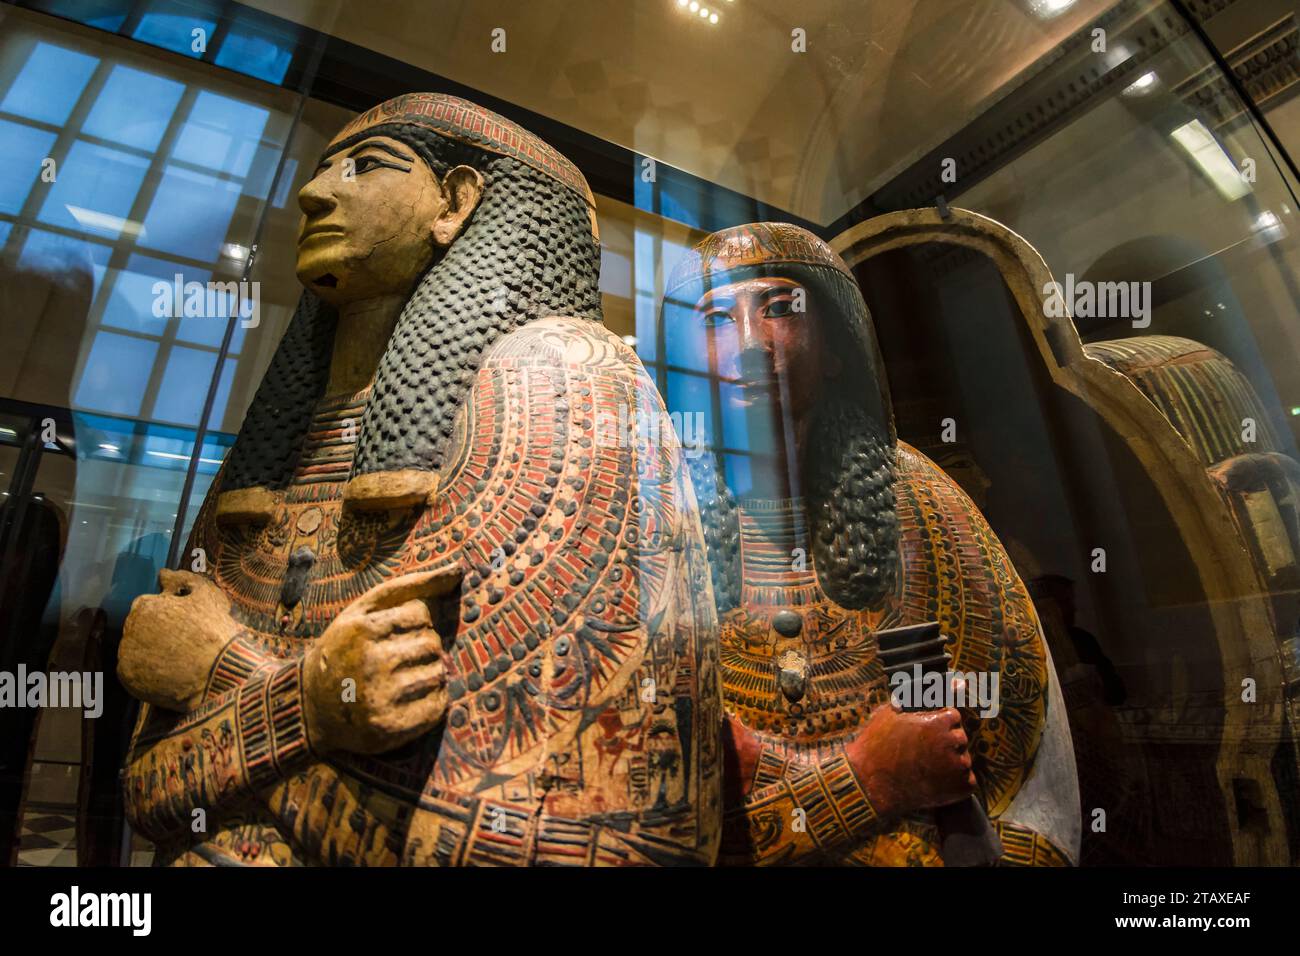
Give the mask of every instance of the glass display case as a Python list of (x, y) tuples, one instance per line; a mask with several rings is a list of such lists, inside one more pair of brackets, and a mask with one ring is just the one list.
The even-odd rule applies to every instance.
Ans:
[[(815, 0), (348, 3), (325, 0), (24, 0), (0, 6), (0, 134), (11, 169), (0, 185), (0, 671), (13, 676), (0, 716), (0, 842), (13, 866), (138, 866), (182, 859), (133, 826), (134, 758), (151, 720), (117, 674), (130, 607), (170, 568), (221, 580), (236, 532), (211, 530), (237, 490), (259, 420), (302, 418), (320, 475), (341, 460), (330, 436), (409, 379), (372, 358), (349, 404), (321, 419), (320, 389), (278, 398), (286, 346), (305, 325), (303, 289), (334, 304), (337, 278), (302, 267), (303, 226), (339, 200), (314, 188), (338, 161), (360, 179), (381, 164), (409, 174), (427, 147), (398, 135), (383, 156), (337, 152), (363, 133), (421, 126), (534, 172), (569, 202), (589, 201), (599, 262), (595, 313), (611, 337), (591, 352), (644, 374), (631, 424), (607, 417), (619, 447), (646, 443), (645, 417), (666, 414), (664, 484), (606, 501), (617, 518), (679, 488), (683, 540), (699, 540), (699, 566), (673, 571), (695, 595), (696, 685), (668, 708), (674, 720), (641, 763), (594, 742), (574, 762), (629, 761), (610, 783), (661, 809), (713, 773), (723, 802), (690, 854), (592, 842), (588, 861), (933, 864), (949, 854), (945, 813), (968, 795), (1003, 864), (1288, 866), (1300, 859), (1300, 451), (1300, 384), (1297, 5), (1289, 0)], [(879, 707), (911, 719), (890, 692), (900, 655), (932, 624), (971, 689), (992, 674), (1001, 701), (945, 699), (972, 779), (925, 803), (899, 770), (897, 793), (853, 762)], [(639, 683), (591, 697), (579, 728), (629, 726), (640, 683), (668, 673), (628, 665), (579, 584), (550, 598), (582, 614), (590, 673)], [(467, 720), (508, 754), (519, 728), (487, 713), (532, 650), (503, 639), (549, 634), (523, 613), (498, 627), (499, 653)], [(467, 327), (415, 349), (415, 405), (455, 393), (437, 364), (484, 330)], [(436, 502), (487, 411), (459, 412), (447, 406), (439, 483), (402, 502)], [(319, 862), (295, 830), (257, 856), (243, 832), (199, 856), (231, 863)], [(87, 675), (80, 701), (36, 701), (24, 681), (33, 673)], [(488, 201), (503, 172), (442, 179), (448, 208)], [(205, 690), (209, 704), (264, 665), (221, 653)], [(596, 785), (559, 762), (523, 789), (581, 794)], [(465, 557), (466, 591), (513, 573), (513, 550), (502, 567)], [(514, 862), (541, 862), (546, 834), (527, 831)], [(442, 292), (451, 314), (475, 296), (469, 280)], [(833, 828), (801, 793), (824, 786)], [(268, 608), (298, 615), (277, 577)], [(455, 675), (443, 746), (459, 729)], [(523, 243), (512, 211), (494, 241)], [(550, 520), (548, 492), (521, 535)], [(315, 638), (334, 620), (302, 611)], [(514, 807), (504, 775), (490, 798)], [(539, 331), (528, 356), (557, 346)], [(544, 288), (568, 288), (558, 265)]]

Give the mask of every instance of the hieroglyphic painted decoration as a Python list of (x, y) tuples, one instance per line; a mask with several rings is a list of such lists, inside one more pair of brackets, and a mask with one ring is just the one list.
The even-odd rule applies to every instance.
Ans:
[(1300, 491), (1300, 464), (1280, 441), (1272, 419), (1255, 388), (1230, 359), (1202, 343), (1187, 338), (1153, 335), (1087, 344), (1084, 352), (1127, 376), (1163, 414), (1207, 472), (1229, 504), (1263, 580), (1274, 593), (1274, 612), (1283, 644), (1282, 657), (1291, 672), (1287, 682), (1300, 679), (1300, 668), (1295, 667), (1297, 642), (1287, 621), (1296, 616), (1295, 589), (1300, 577), (1300, 519), (1293, 504)]
[[(218, 476), (198, 518), (190, 547), (203, 547), (240, 630), (214, 664), (204, 700), (191, 714), (142, 713), (125, 776), (130, 819), (172, 863), (202, 865), (709, 864), (720, 836), (721, 712), (714, 606), (696, 507), (671, 430), (655, 443), (643, 435), (601, 436), (599, 416), (663, 415), (662, 403), (633, 352), (588, 313), (575, 317), (503, 314), (494, 300), (456, 302), (483, 345), (457, 403), (428, 501), (403, 508), (354, 508), (344, 494), (365, 444), (346, 441), (347, 420), (374, 413), (378, 384), (357, 394), (314, 398), (265, 521), (221, 520)], [(449, 704), (443, 724), (421, 739), (379, 756), (318, 751), (303, 721), (303, 655), (347, 606), (374, 585), (417, 570), (457, 569), (464, 577), (433, 623), (445, 647)], [(499, 223), (473, 239), (477, 269), (516, 255)], [(403, 319), (394, 334), (406, 349), (450, 353), (462, 347)], [(599, 250), (587, 237), (563, 246), (565, 256), (583, 256), (579, 273), (595, 275)], [(383, 423), (400, 435), (422, 427), (418, 412)], [(415, 295), (425, 320), (437, 285), (426, 280)], [(552, 285), (584, 304), (588, 289), (556, 280)], [(285, 586), (298, 575), (304, 553), (312, 556), (301, 588)], [(190, 827), (195, 807), (207, 811), (207, 832)], [(570, 237), (587, 225), (577, 214), (565, 215)], [(511, 213), (517, 223), (546, 210), (526, 206)], [(426, 406), (430, 397), (410, 389), (411, 405)]]
[[(1085, 344), (1085, 354), (1125, 374), (1155, 404), (1185, 440), (1202, 463), (1208, 467), (1236, 455), (1281, 451), (1268, 415), (1253, 386), (1227, 357), (1202, 343), (1182, 337), (1151, 335)], [(1257, 425), (1251, 442), (1243, 440), (1243, 421), (1248, 418)]]
[[(1036, 765), (1048, 723), (1064, 721), (1064, 714), (1048, 709), (1053, 677), (1033, 605), (1001, 545), (969, 498), (925, 456), (893, 438), (891, 415), (866, 308), (842, 261), (812, 235), (790, 225), (753, 224), (715, 234), (701, 243), (670, 282), (665, 311), (666, 334), (688, 334), (686, 324), (702, 320), (690, 297), (757, 276), (797, 279), (810, 293), (805, 322), (859, 326), (848, 334), (828, 333), (850, 371), (847, 391), (829, 389), (812, 411), (807, 440), (796, 461), (778, 463), (777, 472), (793, 474), (790, 496), (736, 495), (729, 486), (725, 465), (706, 457), (693, 472), (704, 515), (716, 594), (724, 596), (721, 643), (724, 707), (746, 744), (731, 743), (748, 777), (729, 783), (722, 861), (733, 864), (940, 865), (938, 830), (929, 811), (885, 820), (876, 813), (848, 754), (876, 707), (888, 706), (889, 691), (877, 651), (877, 630), (936, 620), (951, 643), (952, 669), (999, 675), (1000, 711), (994, 720), (964, 714), (980, 799), (1003, 840), (1002, 864), (1069, 864), (1077, 852), (1077, 795), (1069, 754), (1056, 753), (1061, 735), (1051, 735), (1053, 752), (1042, 759), (1059, 773), (1057, 808), (1032, 818), (1061, 826), (1029, 827), (1016, 803)], [(818, 540), (888, 541), (887, 571), (877, 577), (865, 603), (850, 607), (826, 585), (836, 579)], [(834, 591), (854, 598), (864, 591), (838, 583)], [(875, 551), (857, 548), (858, 562), (874, 560)], [(887, 489), (866, 479), (884, 476)], [(845, 528), (867, 528), (854, 539)], [(843, 460), (861, 458), (856, 470)]]
[[(1291, 727), (1300, 726), (1300, 698), (1293, 690), (1300, 685), (1300, 641), (1292, 624), (1300, 615), (1300, 516), (1295, 505), (1300, 498), (1300, 463), (1279, 438), (1273, 418), (1252, 383), (1226, 355), (1196, 340), (1173, 336), (1145, 335), (1084, 345), (1085, 354), (1126, 375), (1161, 412), (1203, 466), (1229, 506), (1264, 588), (1271, 592), (1270, 608), (1286, 685), (1292, 689), (1283, 700)], [(1217, 792), (1206, 799), (1218, 800)]]

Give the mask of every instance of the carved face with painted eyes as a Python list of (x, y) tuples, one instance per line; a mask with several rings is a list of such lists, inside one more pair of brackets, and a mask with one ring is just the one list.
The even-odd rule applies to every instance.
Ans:
[(299, 232), (296, 276), (304, 286), (336, 306), (380, 296), (407, 293), (432, 262), (437, 249), (449, 246), (465, 225), (482, 196), (483, 176), (470, 166), (456, 166), (440, 179), (411, 146), (391, 137), (374, 136), (325, 157), (312, 178), (299, 192), (299, 204), (304, 214)]
[(697, 304), (697, 314), (705, 328), (711, 372), (725, 382), (733, 381), (736, 388), (727, 390), (734, 404), (746, 408), (781, 407), (797, 419), (817, 401), (825, 387), (825, 380), (838, 374), (841, 362), (832, 354), (828, 354), (811, 295), (800, 283), (781, 277), (759, 277), (712, 288)]

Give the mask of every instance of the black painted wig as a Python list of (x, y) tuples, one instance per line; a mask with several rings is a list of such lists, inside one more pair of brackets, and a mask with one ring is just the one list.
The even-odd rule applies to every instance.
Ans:
[[(380, 362), (360, 430), (351, 476), (406, 469), (435, 470), (441, 467), (456, 413), (474, 381), (486, 349), (500, 337), (533, 320), (556, 314), (602, 321), (599, 292), (600, 253), (583, 196), (519, 159), (476, 147), (415, 123), (393, 122), (371, 126), (332, 145), (326, 157), (374, 135), (392, 137), (413, 149), (440, 178), (457, 165), (470, 165), (484, 176), (482, 200), (459, 237), (431, 263), (402, 312)], [(221, 492), (262, 487), (275, 492), (288, 486), (316, 404), (327, 384), (337, 317), (333, 307), (306, 290), (255, 396), (227, 462)]]
[[(887, 381), (866, 304), (855, 282), (839, 269), (813, 264), (776, 261), (711, 272), (671, 289), (663, 305), (665, 336), (671, 336), (677, 323), (700, 321), (694, 305), (712, 288), (767, 275), (794, 280), (808, 291), (809, 311), (823, 317), (824, 348), (841, 359), (843, 371), (818, 399), (800, 471), (804, 478), (803, 493), (810, 522), (810, 543), (818, 578), (829, 596), (844, 607), (857, 609), (873, 605), (893, 589), (896, 573), (899, 532), (893, 488), (896, 440)], [(687, 461), (698, 499), (719, 612), (738, 606), (741, 589), (738, 502), (711, 450)]]

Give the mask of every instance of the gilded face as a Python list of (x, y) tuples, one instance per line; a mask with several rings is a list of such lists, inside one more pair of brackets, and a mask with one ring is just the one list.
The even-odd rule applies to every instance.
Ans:
[(701, 299), (696, 310), (704, 326), (711, 372), (722, 380), (735, 383), (734, 389), (727, 389), (735, 405), (746, 408), (779, 407), (797, 417), (813, 405), (824, 388), (825, 379), (838, 371), (838, 360), (825, 354), (823, 337), (811, 296), (800, 283), (781, 277), (764, 277), (745, 280), (714, 288)]
[(335, 306), (385, 295), (408, 293), (433, 260), (436, 249), (451, 244), (481, 197), (482, 180), (477, 171), (461, 165), (440, 179), (410, 146), (387, 136), (373, 136), (324, 159), (299, 194), (299, 203), (304, 215), (300, 227), (296, 273), (301, 284)]

